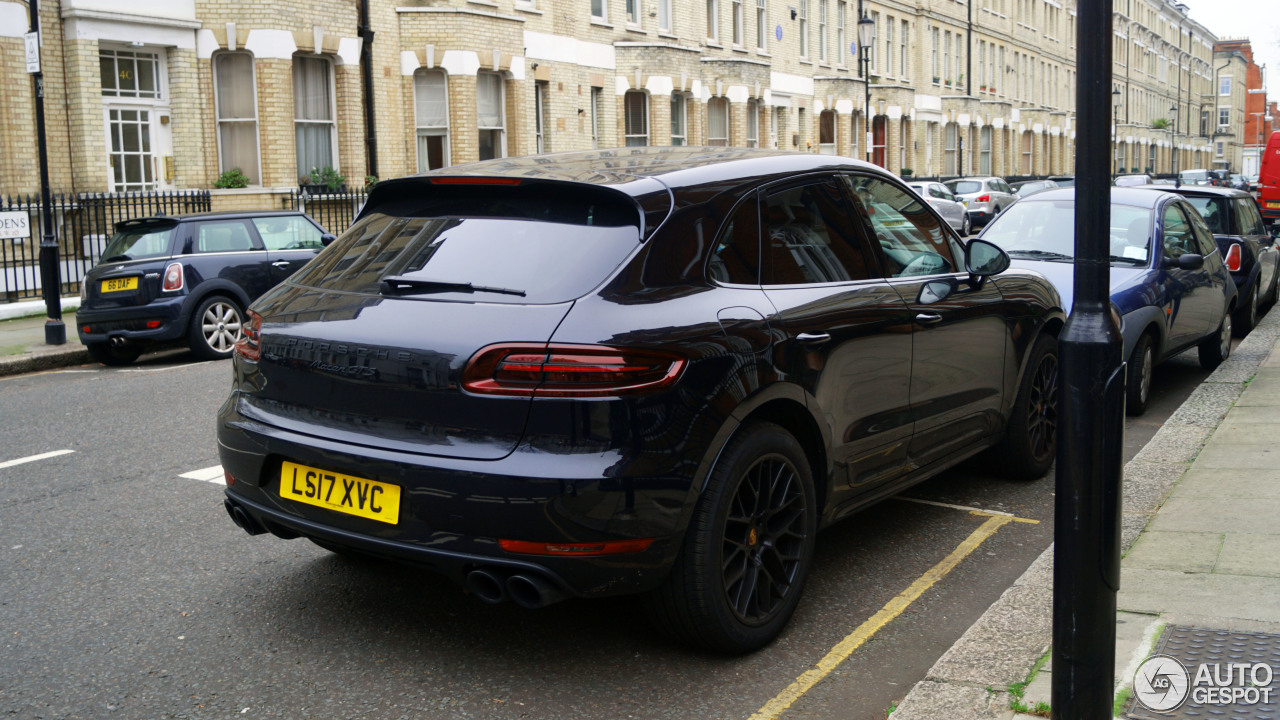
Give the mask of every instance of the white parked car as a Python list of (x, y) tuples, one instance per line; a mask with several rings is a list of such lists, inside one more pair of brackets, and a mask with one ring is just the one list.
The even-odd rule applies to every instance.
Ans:
[(1013, 204), (1017, 197), (1012, 189), (1001, 177), (969, 177), (946, 182), (946, 186), (965, 203), (971, 226), (980, 227), (985, 225), (1007, 206)]
[(971, 231), (971, 222), (963, 202), (952, 193), (946, 186), (939, 182), (912, 182), (907, 185), (913, 190), (938, 212), (947, 222), (955, 230), (963, 237), (968, 236)]

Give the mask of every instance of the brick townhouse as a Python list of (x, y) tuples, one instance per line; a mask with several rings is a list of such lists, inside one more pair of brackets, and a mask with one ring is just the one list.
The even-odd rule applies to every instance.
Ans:
[[(1074, 0), (399, 0), (55, 0), (40, 4), (52, 186), (68, 193), (210, 187), (222, 172), (238, 167), (250, 180), (248, 189), (215, 191), (214, 208), (273, 207), (314, 168), (333, 167), (355, 187), (371, 174), (389, 177), (486, 158), (589, 148), (692, 144), (763, 147), (867, 157), (893, 171), (927, 176), (968, 174), (1037, 175), (1073, 172), (1075, 78), (1076, 32)], [(1170, 0), (1115, 0), (1116, 169), (1159, 172), (1210, 165), (1214, 138), (1243, 133), (1244, 113), (1229, 112), (1229, 128), (1211, 126), (1218, 86), (1214, 34)], [(38, 185), (31, 81), (24, 68), (22, 36), (28, 26), (26, 3), (0, 0), (0, 193), (33, 191)], [(855, 52), (859, 9), (876, 24), (868, 78), (861, 77)]]

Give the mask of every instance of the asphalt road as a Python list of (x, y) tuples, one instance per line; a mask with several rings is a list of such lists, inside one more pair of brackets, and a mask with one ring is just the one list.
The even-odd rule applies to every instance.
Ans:
[[(446, 581), (394, 564), (337, 557), (305, 541), (246, 536), (222, 510), (222, 483), (179, 477), (217, 464), (214, 413), (230, 387), (228, 363), (196, 363), (183, 351), (147, 357), (130, 369), (95, 366), (0, 379), (0, 463), (64, 448), (75, 452), (0, 469), (0, 716), (21, 718), (739, 718), (757, 717), (879, 719), (1052, 540), (1052, 476), (1028, 484), (993, 478), (976, 462), (940, 476), (822, 533), (806, 596), (787, 632), (769, 648), (742, 659), (702, 655), (673, 644), (645, 625), (638, 600), (568, 601), (536, 612), (479, 603)], [(1006, 523), (872, 635), (833, 670), (788, 702), (768, 704), (856, 630), (866, 635), (882, 608), (960, 546), (990, 518), (950, 506), (973, 507), (1039, 521)], [(1150, 412), (1128, 425), (1127, 456), (1132, 456), (1205, 375), (1189, 353), (1158, 368)]]

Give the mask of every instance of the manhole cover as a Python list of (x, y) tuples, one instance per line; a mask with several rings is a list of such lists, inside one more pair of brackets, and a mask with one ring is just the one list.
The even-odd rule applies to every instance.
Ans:
[(1280, 635), (1229, 631), (1174, 625), (1167, 625), (1150, 658), (1140, 666), (1137, 675), (1132, 679), (1133, 694), (1124, 716), (1137, 720), (1203, 719), (1208, 720), (1280, 720)]

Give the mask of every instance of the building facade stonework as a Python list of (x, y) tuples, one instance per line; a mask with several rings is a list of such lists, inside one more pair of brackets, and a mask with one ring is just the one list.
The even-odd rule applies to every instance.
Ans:
[[(360, 187), (371, 173), (391, 177), (488, 158), (594, 148), (686, 144), (774, 148), (866, 158), (896, 173), (919, 176), (1071, 174), (1074, 170), (1076, 55), (1092, 48), (1077, 47), (1075, 0), (399, 0), (366, 0), (373, 44), (363, 48), (360, 0), (63, 0), (41, 4), (52, 185), (61, 192), (135, 191), (211, 187), (223, 172), (238, 168), (250, 180), (250, 189), (215, 191), (216, 207), (279, 207), (289, 192), (326, 167)], [(1171, 0), (1116, 0), (1114, 38), (1115, 172), (1169, 172), (1181, 168), (1240, 166), (1244, 156), (1248, 64), (1236, 46), (1214, 50), (1219, 39)], [(38, 187), (31, 83), (22, 63), (27, 4), (0, 0), (0, 68), (7, 99), (0, 107), (0, 193), (31, 192)], [(859, 10), (876, 26), (865, 77), (857, 56)], [(1230, 76), (1240, 95), (1219, 96), (1221, 78)], [(1219, 124), (1219, 104), (1228, 99), (1227, 126)], [(361, 62), (372, 70), (369, 88)]]

